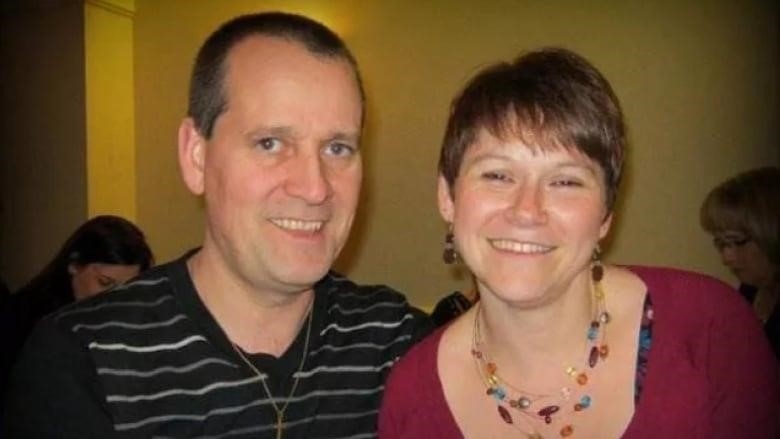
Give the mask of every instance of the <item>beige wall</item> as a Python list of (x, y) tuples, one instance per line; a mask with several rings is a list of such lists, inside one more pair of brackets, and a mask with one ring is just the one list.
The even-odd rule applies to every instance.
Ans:
[(604, 71), (624, 104), (631, 135), (628, 172), (608, 260), (617, 262), (688, 267), (728, 278), (697, 221), (698, 205), (709, 188), (731, 174), (756, 165), (780, 162), (778, 147), (778, 5), (769, 1), (652, 2), (600, 1), (581, 6), (582, 2), (492, 1), (273, 1), (136, 0), (135, 53), (138, 222), (147, 232), (161, 261), (175, 256), (201, 240), (202, 214), (199, 201), (189, 195), (180, 182), (175, 157), (176, 127), (186, 108), (187, 77), (195, 51), (205, 36), (222, 21), (238, 13), (277, 8), (306, 13), (329, 24), (346, 38), (361, 64), (369, 99), (367, 128), (364, 146), (367, 177), (362, 208), (353, 239), (338, 266), (360, 281), (389, 283), (407, 292), (415, 303), (429, 307), (441, 294), (468, 284), (439, 262), (444, 228), (435, 207), (435, 166), (449, 100), (476, 69), (495, 60), (511, 58), (520, 51), (548, 45), (562, 45), (582, 53)]
[(86, 104), (87, 154), (87, 183), (88, 217), (102, 214), (112, 214), (121, 216), (131, 221), (136, 221), (136, 182), (133, 59), (133, 0), (85, 0), (84, 5), (84, 24)]
[(84, 109), (84, 57), (83, 6), (77, 1), (51, 0), (46, 1), (4, 2), (0, 7), (0, 106), (3, 110), (0, 123), (0, 273), (12, 288), (17, 288), (48, 262), (72, 230), (86, 218), (85, 116)]

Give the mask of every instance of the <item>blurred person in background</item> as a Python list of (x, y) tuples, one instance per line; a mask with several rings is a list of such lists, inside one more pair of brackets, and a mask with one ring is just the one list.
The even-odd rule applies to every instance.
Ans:
[(2, 362), (2, 382), (4, 395), (10, 369), (26, 339), (37, 322), (44, 316), (72, 302), (94, 296), (129, 280), (150, 267), (155, 259), (142, 231), (130, 221), (117, 216), (104, 215), (92, 218), (77, 228), (43, 270), (18, 291), (7, 298), (0, 308), (0, 322), (3, 357)]
[(740, 280), (739, 291), (750, 303), (763, 325), (776, 356), (780, 358), (780, 264), (780, 167), (763, 167), (741, 173), (725, 181), (710, 191), (701, 207), (701, 226), (713, 236), (713, 242), (724, 264)]

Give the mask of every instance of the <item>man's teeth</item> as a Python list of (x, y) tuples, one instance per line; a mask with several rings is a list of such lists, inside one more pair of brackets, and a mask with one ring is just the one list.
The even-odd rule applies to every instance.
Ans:
[(548, 252), (554, 248), (552, 247), (539, 244), (509, 240), (491, 240), (491, 245), (496, 249), (525, 254), (535, 254)]
[(309, 221), (290, 219), (274, 219), (270, 221), (277, 226), (281, 228), (289, 230), (298, 231), (314, 232), (319, 231), (322, 227), (325, 221)]

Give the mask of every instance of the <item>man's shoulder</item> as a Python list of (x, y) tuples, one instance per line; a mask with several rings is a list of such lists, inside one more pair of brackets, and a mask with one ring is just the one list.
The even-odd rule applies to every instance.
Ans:
[(428, 315), (410, 304), (404, 294), (386, 285), (360, 285), (337, 273), (330, 273), (323, 283), (328, 321), (323, 333), (331, 333), (338, 338), (383, 340), (388, 339), (404, 339), (403, 345), (409, 346), (430, 332), (433, 326)]
[(341, 314), (361, 313), (363, 318), (372, 317), (378, 318), (410, 315), (410, 318), (427, 317), (424, 313), (410, 304), (404, 294), (389, 286), (381, 284), (359, 284), (342, 275), (330, 272), (323, 283), (324, 290), (330, 310), (346, 311)]
[(389, 286), (381, 284), (360, 284), (353, 281), (344, 275), (332, 271), (322, 280), (322, 285), (327, 293), (332, 297), (339, 300), (358, 300), (363, 301), (382, 300), (386, 300), (398, 302), (406, 302), (406, 298), (404, 294)]
[(45, 318), (57, 326), (75, 331), (80, 327), (86, 325), (105, 325), (110, 326), (110, 322), (140, 320), (148, 319), (161, 313), (165, 314), (175, 300), (170, 278), (168, 272), (168, 263), (151, 269), (128, 282), (98, 295), (66, 306)]

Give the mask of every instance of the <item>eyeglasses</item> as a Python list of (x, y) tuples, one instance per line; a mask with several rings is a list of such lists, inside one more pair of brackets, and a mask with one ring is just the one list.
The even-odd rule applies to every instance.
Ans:
[(741, 248), (753, 240), (748, 236), (744, 236), (742, 237), (714, 237), (713, 244), (717, 250), (722, 251), (726, 249), (734, 249)]

